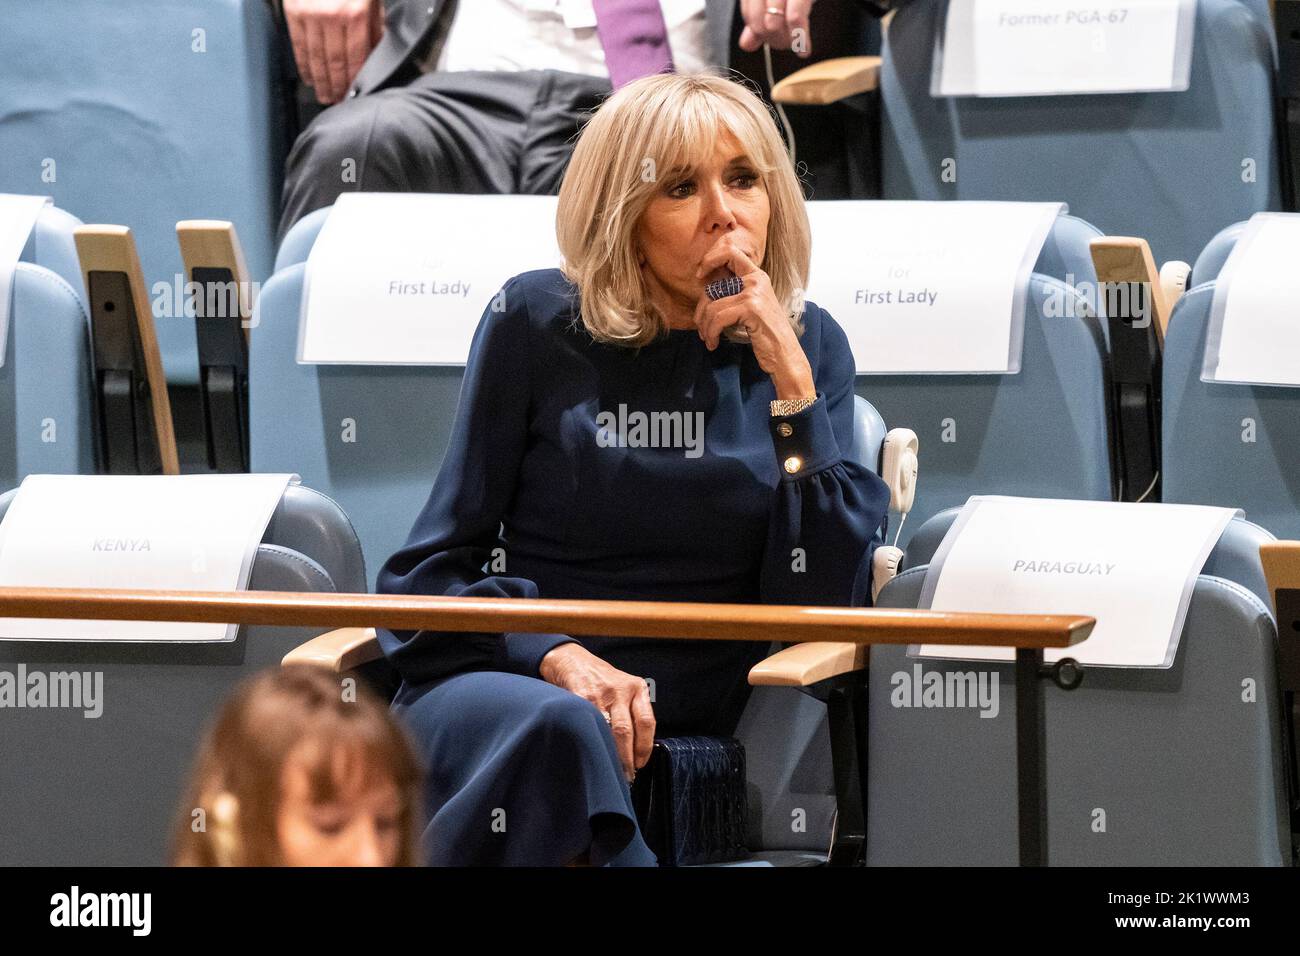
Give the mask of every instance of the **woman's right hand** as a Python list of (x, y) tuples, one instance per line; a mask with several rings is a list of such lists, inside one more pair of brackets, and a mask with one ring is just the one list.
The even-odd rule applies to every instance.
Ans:
[(607, 715), (626, 777), (631, 781), (636, 770), (644, 766), (650, 757), (654, 740), (655, 720), (648, 687), (644, 679), (622, 672), (577, 643), (566, 643), (553, 648), (541, 661), (540, 676), (549, 683), (570, 691), (592, 703), (602, 714)]

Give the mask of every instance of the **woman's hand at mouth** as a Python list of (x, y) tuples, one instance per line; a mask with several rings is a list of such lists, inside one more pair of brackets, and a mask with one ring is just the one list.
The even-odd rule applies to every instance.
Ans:
[(812, 398), (816, 392), (810, 366), (789, 319), (789, 311), (777, 298), (767, 274), (757, 266), (731, 235), (723, 235), (702, 259), (696, 277), (703, 280), (718, 269), (728, 269), (743, 280), (743, 290), (736, 295), (712, 301), (705, 292), (701, 295), (694, 317), (699, 335), (710, 351), (716, 349), (723, 331), (734, 326), (746, 333), (760, 367), (773, 379), (778, 398)]

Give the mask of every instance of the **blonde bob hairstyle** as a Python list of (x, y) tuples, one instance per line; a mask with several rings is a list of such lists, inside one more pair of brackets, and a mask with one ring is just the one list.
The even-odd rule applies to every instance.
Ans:
[(738, 141), (768, 195), (770, 214), (764, 258), (759, 267), (768, 274), (777, 300), (788, 304), (791, 324), (799, 332), (810, 259), (810, 231), (801, 187), (770, 112), (750, 90), (735, 81), (707, 74), (660, 74), (633, 81), (606, 99), (584, 126), (564, 176), (558, 199), (557, 236), (565, 276), (579, 289), (581, 317), (587, 330), (598, 342), (631, 347), (643, 346), (668, 331), (667, 321), (652, 305), (635, 250), (634, 233), (640, 218), (662, 184), (691, 177), (711, 157), (725, 131)]

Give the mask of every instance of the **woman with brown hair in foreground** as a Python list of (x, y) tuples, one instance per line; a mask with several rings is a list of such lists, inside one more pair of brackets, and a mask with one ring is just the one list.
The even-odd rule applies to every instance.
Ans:
[(225, 705), (202, 746), (178, 820), (173, 856), (175, 866), (407, 866), (415, 863), (415, 831), (420, 772), (405, 737), (382, 704), (368, 690), (322, 668), (297, 666), (265, 671), (241, 686)]

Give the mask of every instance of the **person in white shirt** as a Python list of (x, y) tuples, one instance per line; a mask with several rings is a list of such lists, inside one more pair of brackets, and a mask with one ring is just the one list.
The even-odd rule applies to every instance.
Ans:
[[(382, 191), (555, 194), (580, 125), (619, 81), (669, 68), (681, 73), (726, 71), (733, 49), (756, 50), (764, 44), (810, 56), (813, 42), (807, 23), (815, 0), (552, 0), (385, 0), (380, 27), (380, 0), (283, 0), (283, 13), (300, 76), (329, 107), (299, 137), (287, 161), (279, 235), (308, 213), (332, 204), (343, 191)], [(662, 55), (661, 68), (645, 67), (648, 48)], [(652, 39), (645, 28), (647, 15), (660, 34)], [(637, 50), (628, 53), (629, 28)]]

